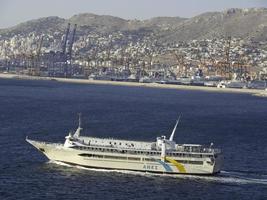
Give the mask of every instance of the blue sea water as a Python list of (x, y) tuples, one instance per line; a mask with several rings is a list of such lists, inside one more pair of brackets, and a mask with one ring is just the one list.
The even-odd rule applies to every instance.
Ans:
[[(61, 83), (52, 81), (9, 80), (0, 78), (0, 200), (27, 199), (121, 199), (201, 199), (205, 200), (218, 199), (267, 199), (267, 99), (246, 94), (222, 93), (166, 89), (101, 85), (90, 85)], [(181, 175), (175, 176), (147, 174), (143, 173), (123, 171), (90, 170), (79, 167), (75, 167), (49, 161), (25, 141), (26, 136), (35, 139), (56, 142), (63, 142), (66, 134), (77, 127), (77, 115), (81, 111), (83, 115), (83, 126), (85, 135), (151, 141), (162, 134), (169, 135), (179, 114), (182, 113), (182, 118), (175, 136), (176, 143), (194, 143), (209, 144), (213, 142), (215, 146), (223, 149), (225, 160), (222, 172), (215, 176), (191, 176)]]

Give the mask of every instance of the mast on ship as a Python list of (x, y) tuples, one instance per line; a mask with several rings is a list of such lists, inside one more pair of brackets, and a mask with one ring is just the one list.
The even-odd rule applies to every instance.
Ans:
[(161, 150), (161, 161), (164, 162), (165, 162), (166, 158), (166, 151), (169, 150), (174, 150), (175, 148), (176, 143), (173, 141), (174, 135), (176, 131), (178, 125), (181, 117), (181, 115), (180, 115), (176, 122), (176, 123), (172, 132), (169, 138), (170, 139), (166, 139), (166, 136), (162, 136), (157, 138), (157, 143), (156, 143), (158, 150)]
[(180, 120), (181, 115), (179, 115), (179, 118), (178, 118), (173, 130), (171, 136), (169, 137), (169, 141), (173, 141), (174, 136), (175, 132)]
[(78, 113), (79, 118), (79, 122), (78, 127), (74, 135), (72, 136), (78, 138), (80, 135), (81, 129), (82, 131), (81, 124), (81, 113)]

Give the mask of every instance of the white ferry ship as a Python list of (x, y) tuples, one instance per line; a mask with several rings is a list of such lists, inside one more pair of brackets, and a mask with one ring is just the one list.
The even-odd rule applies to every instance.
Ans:
[(86, 137), (80, 135), (82, 129), (81, 126), (81, 119), (79, 116), (79, 126), (74, 134), (70, 133), (65, 138), (65, 144), (43, 142), (31, 140), (26, 137), (26, 141), (31, 144), (43, 153), (50, 160), (63, 162), (69, 164), (92, 168), (128, 170), (159, 173), (178, 174), (188, 174), (211, 175), (220, 172), (223, 160), (222, 150), (213, 148), (213, 143), (208, 147), (197, 144), (176, 144), (173, 139), (180, 117), (179, 117), (169, 138), (167, 140), (166, 136), (157, 137), (156, 142), (150, 142), (123, 140), (106, 138)]

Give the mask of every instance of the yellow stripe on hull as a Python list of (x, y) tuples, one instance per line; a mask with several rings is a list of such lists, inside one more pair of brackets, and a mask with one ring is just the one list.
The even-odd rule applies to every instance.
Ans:
[(186, 173), (186, 169), (185, 169), (184, 165), (183, 165), (175, 160), (168, 157), (165, 157), (165, 159), (171, 163), (176, 166), (176, 168), (180, 171), (178, 172), (185, 173)]

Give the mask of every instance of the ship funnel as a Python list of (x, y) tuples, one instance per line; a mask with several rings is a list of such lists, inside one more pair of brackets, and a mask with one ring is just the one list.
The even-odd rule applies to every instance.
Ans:
[(180, 120), (181, 116), (180, 114), (179, 117), (177, 120), (171, 135), (169, 139), (171, 141), (173, 141), (173, 139), (175, 132)]

